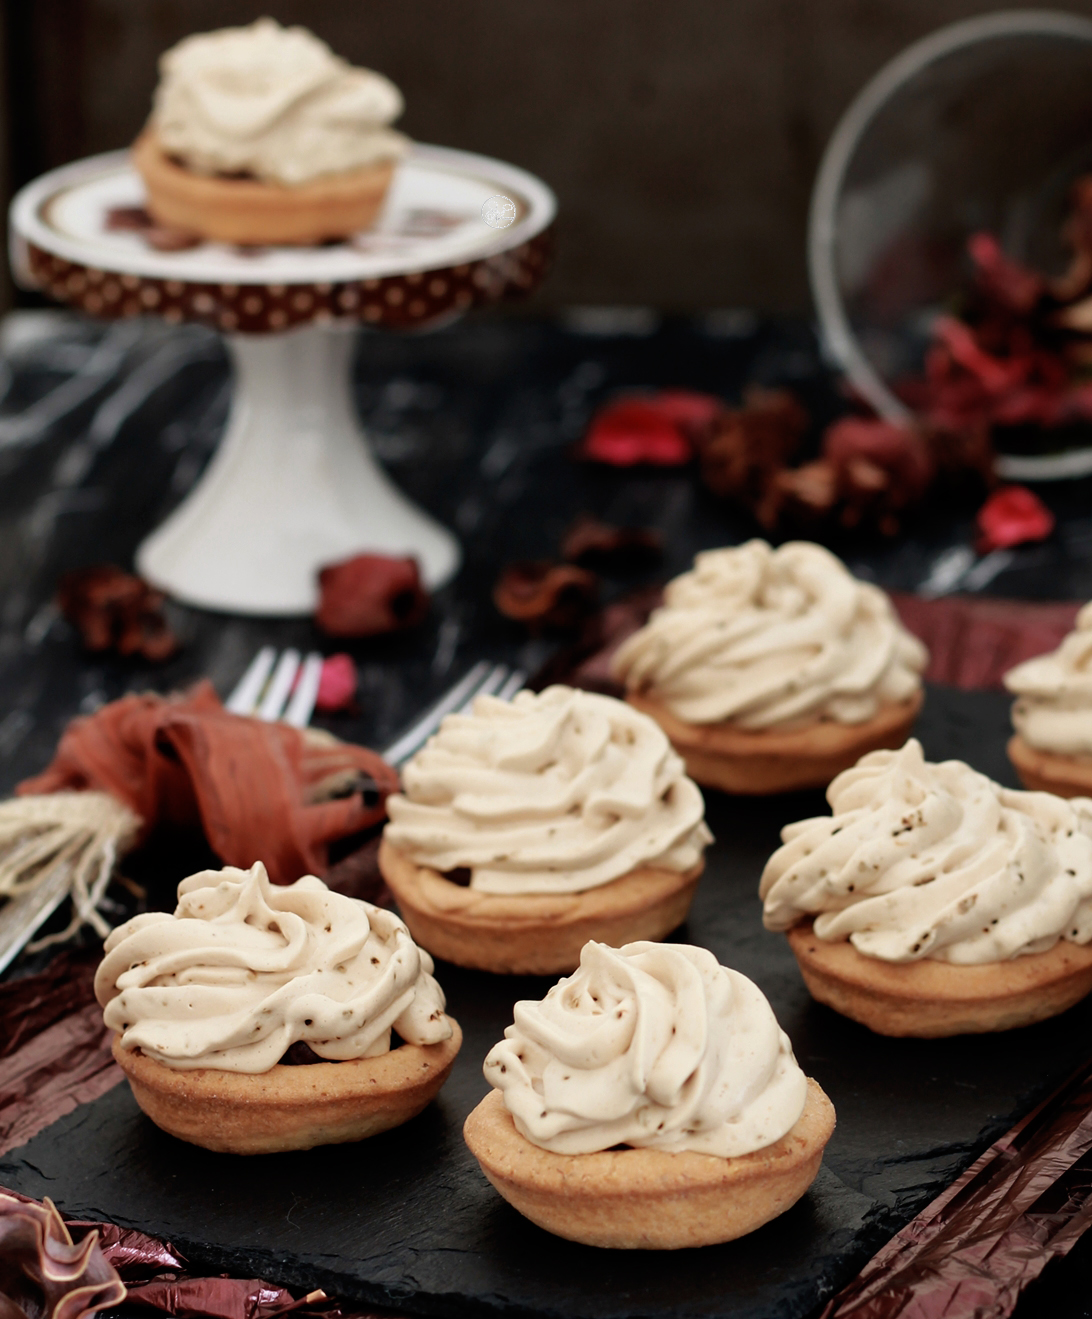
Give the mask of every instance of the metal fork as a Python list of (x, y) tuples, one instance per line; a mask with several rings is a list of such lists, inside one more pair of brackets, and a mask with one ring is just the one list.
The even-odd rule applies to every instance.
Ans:
[[(252, 713), (267, 720), (279, 717), (299, 728), (306, 726), (313, 711), (323, 659), (314, 653), (301, 662), (299, 651), (284, 651), (279, 661), (274, 647), (265, 647), (260, 650), (226, 702), (226, 707), (236, 713)], [(381, 753), (388, 763), (400, 768), (423, 746), (447, 714), (466, 710), (478, 695), (489, 694), (508, 701), (523, 687), (526, 675), (519, 670), (480, 661)], [(68, 895), (68, 874), (60, 871), (29, 892), (0, 906), (0, 970), (1, 974)]]
[(480, 661), (404, 732), (381, 752), (384, 759), (396, 767), (401, 767), (417, 752), (437, 729), (446, 715), (466, 711), (479, 695), (492, 695), (509, 702), (524, 685), (526, 674), (519, 669), (511, 669), (502, 664), (491, 665), (486, 661)]
[(323, 660), (322, 654), (311, 652), (304, 660), (297, 649), (287, 648), (279, 656), (274, 646), (265, 646), (260, 649), (225, 703), (225, 708), (232, 713), (252, 716), (271, 722), (279, 720), (298, 728), (307, 727), (313, 713), (321, 679)]

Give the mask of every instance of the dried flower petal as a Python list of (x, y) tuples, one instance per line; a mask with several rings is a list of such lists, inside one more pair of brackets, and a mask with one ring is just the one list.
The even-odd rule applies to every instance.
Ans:
[(352, 657), (344, 652), (328, 656), (323, 662), (315, 708), (322, 712), (336, 712), (351, 708), (357, 691), (358, 679), (356, 666)]
[(616, 575), (647, 570), (658, 562), (662, 554), (662, 536), (655, 530), (636, 527), (620, 528), (600, 521), (586, 513), (581, 513), (566, 532), (561, 542), (561, 554), (565, 560), (590, 570)]
[(977, 282), (984, 293), (998, 304), (1020, 315), (1027, 315), (1033, 310), (1045, 292), (1045, 282), (1039, 274), (1021, 265), (1005, 254), (996, 237), (989, 232), (979, 232), (972, 235), (967, 244), (967, 250), (975, 266)]
[(690, 462), (695, 444), (725, 408), (718, 397), (685, 390), (666, 390), (653, 394), (625, 396), (606, 405), (594, 417), (579, 452), (583, 459), (619, 466), (630, 466), (644, 463), (663, 466), (680, 465)]
[(774, 472), (755, 509), (755, 515), (763, 527), (772, 531), (784, 522), (807, 529), (824, 521), (835, 507), (838, 495), (838, 474), (833, 464), (823, 458), (796, 468), (785, 468)]
[(979, 536), (976, 547), (980, 553), (1045, 539), (1052, 533), (1055, 527), (1055, 516), (1036, 495), (1026, 488), (1013, 485), (996, 490), (979, 510), (976, 520)]
[(363, 554), (322, 569), (319, 574), (321, 597), (315, 617), (316, 624), (331, 636), (364, 637), (403, 630), (419, 623), (428, 614), (429, 598), (421, 583), (417, 561), (412, 557), (398, 558), (369, 554)]
[(593, 573), (571, 564), (554, 564), (548, 561), (516, 562), (505, 570), (494, 588), (493, 598), (498, 611), (508, 618), (538, 627), (570, 628), (594, 609), (598, 598), (598, 583)]
[(165, 660), (178, 651), (179, 643), (170, 630), (163, 613), (164, 596), (141, 579), (113, 565), (99, 565), (65, 574), (57, 586), (57, 604), (65, 618), (77, 628), (87, 649), (93, 652), (114, 651), (123, 656), (138, 654), (153, 662)]
[(839, 504), (839, 520), (846, 529), (865, 524), (876, 526), (883, 534), (893, 535), (901, 528), (901, 513), (921, 500), (936, 476), (936, 464), (927, 441), (917, 428), (896, 425), (878, 418), (847, 416), (832, 424), (823, 436), (823, 455), (835, 470)]
[(7, 1319), (79, 1319), (122, 1303), (127, 1292), (116, 1271), (104, 1258), (95, 1231), (76, 1244), (51, 1200), (40, 1204), (0, 1193), (0, 1310)]
[(808, 413), (789, 391), (754, 388), (747, 390), (742, 408), (724, 411), (697, 445), (703, 482), (715, 494), (751, 505), (760, 499), (773, 476), (794, 457), (810, 425)]

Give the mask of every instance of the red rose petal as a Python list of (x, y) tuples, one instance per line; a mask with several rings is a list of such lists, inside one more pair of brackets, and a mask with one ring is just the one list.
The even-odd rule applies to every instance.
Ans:
[(355, 663), (350, 655), (343, 652), (327, 657), (323, 663), (315, 708), (323, 712), (333, 712), (347, 709), (352, 703), (357, 690), (358, 677)]
[(996, 491), (979, 510), (976, 520), (979, 533), (977, 547), (981, 553), (1044, 539), (1052, 533), (1055, 527), (1054, 515), (1035, 494), (1023, 486), (1008, 486)]
[(686, 390), (668, 390), (653, 394), (619, 399), (602, 408), (593, 419), (579, 453), (583, 459), (619, 466), (631, 466), (643, 463), (662, 466), (684, 465), (693, 457), (692, 432), (708, 426), (724, 408), (723, 402), (714, 396)]

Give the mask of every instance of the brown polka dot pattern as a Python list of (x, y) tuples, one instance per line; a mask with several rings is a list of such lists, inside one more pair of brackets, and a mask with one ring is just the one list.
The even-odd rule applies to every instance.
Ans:
[(352, 318), (374, 326), (393, 329), (423, 326), (469, 308), (529, 294), (543, 281), (553, 249), (552, 227), (518, 247), (489, 258), (444, 269), (349, 282), (282, 285), (248, 285), (193, 283), (89, 268), (28, 244), (29, 269), (41, 291), (100, 318), (114, 319), (156, 313), (170, 322), (197, 321), (226, 332), (269, 333), (309, 323)]

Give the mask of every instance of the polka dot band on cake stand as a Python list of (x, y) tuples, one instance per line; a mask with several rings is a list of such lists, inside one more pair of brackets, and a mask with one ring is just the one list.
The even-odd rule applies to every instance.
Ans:
[[(468, 153), (417, 145), (399, 168), (376, 226), (346, 241), (312, 248), (238, 248), (194, 241), (174, 251), (155, 248), (142, 221), (143, 185), (122, 151), (54, 170), (20, 191), (10, 208), (13, 261), (18, 281), (102, 319), (157, 315), (170, 323), (199, 322), (220, 331), (226, 339), (235, 371), (234, 399), (223, 439), (204, 476), (180, 507), (139, 546), (136, 566), (151, 582), (185, 603), (234, 613), (289, 616), (311, 613), (317, 599), (316, 574), (321, 566), (361, 551), (417, 556), (426, 582), (435, 589), (457, 571), (462, 555), (455, 536), (403, 496), (373, 457), (353, 403), (350, 376), (356, 328), (411, 329), (448, 322), (470, 309), (528, 294), (538, 286), (549, 263), (555, 200), (542, 182), (514, 166)], [(512, 200), (518, 216), (508, 227), (493, 229), (480, 216), (483, 202), (499, 194)]]

